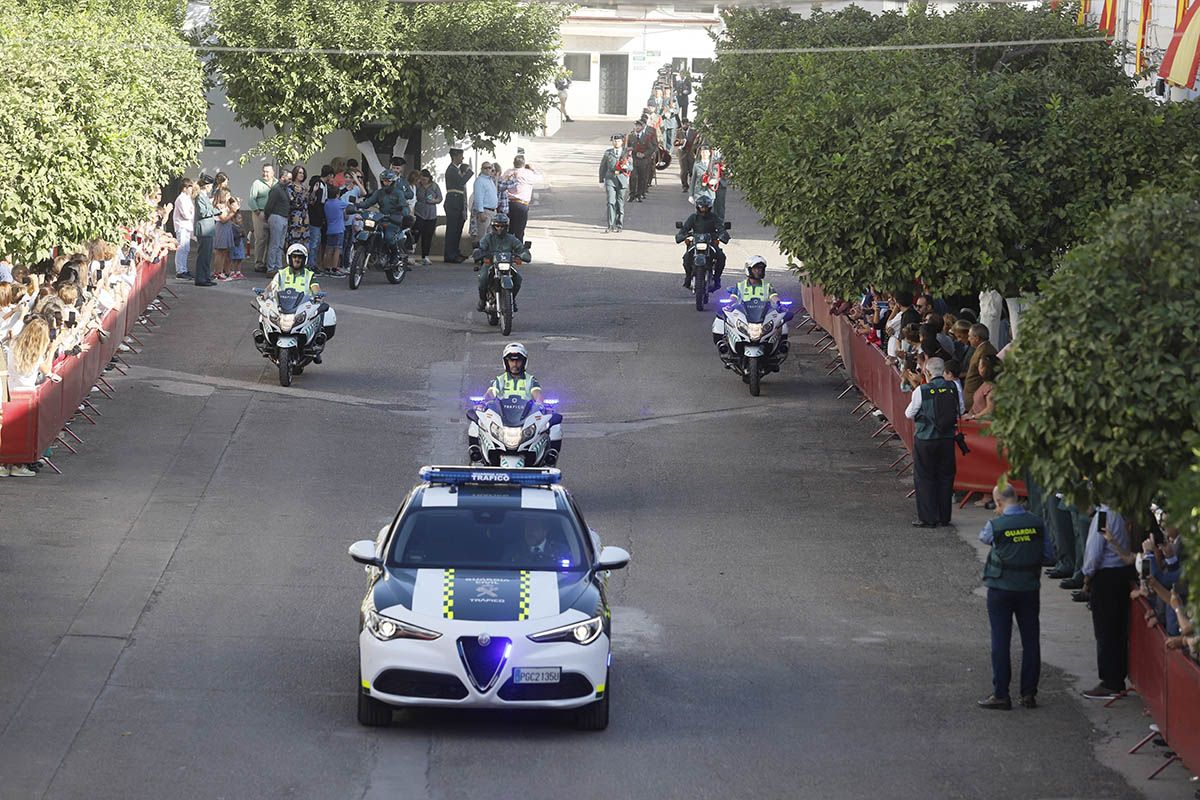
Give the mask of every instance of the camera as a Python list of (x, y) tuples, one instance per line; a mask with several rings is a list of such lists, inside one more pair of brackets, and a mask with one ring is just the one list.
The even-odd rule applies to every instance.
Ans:
[(971, 452), (967, 444), (966, 445), (965, 435), (960, 431), (954, 436), (954, 441), (962, 455), (966, 456)]

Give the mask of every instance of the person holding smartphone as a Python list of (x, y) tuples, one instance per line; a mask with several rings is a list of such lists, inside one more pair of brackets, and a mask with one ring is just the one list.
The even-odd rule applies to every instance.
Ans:
[(1123, 515), (1101, 503), (1092, 519), (1085, 547), (1083, 571), (1084, 591), (1088, 593), (1096, 642), (1097, 662), (1100, 683), (1094, 688), (1084, 691), (1083, 695), (1090, 699), (1108, 700), (1125, 693), (1128, 670), (1128, 638), (1130, 615), (1129, 592), (1137, 577), (1134, 567), (1126, 563), (1120, 554), (1131, 550), (1127, 525)]

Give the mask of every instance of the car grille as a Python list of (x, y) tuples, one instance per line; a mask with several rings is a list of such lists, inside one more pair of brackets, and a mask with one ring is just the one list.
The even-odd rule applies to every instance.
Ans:
[(467, 698), (468, 690), (458, 678), (452, 675), (414, 670), (400, 669), (387, 669), (375, 679), (374, 688), (380, 692), (399, 696), (456, 700)]
[(491, 638), (487, 645), (481, 645), (476, 637), (459, 637), (458, 642), (458, 650), (469, 677), (476, 688), (483, 693), (492, 687), (506, 662), (512, 644), (508, 638), (499, 637)]
[(573, 699), (588, 696), (594, 693), (594, 688), (584, 675), (577, 673), (564, 673), (560, 682), (556, 684), (514, 684), (511, 678), (498, 690), (498, 696), (505, 701), (535, 701)]

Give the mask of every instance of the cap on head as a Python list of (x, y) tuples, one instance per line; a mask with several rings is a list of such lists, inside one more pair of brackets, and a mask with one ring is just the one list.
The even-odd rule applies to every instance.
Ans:
[(392, 167), (398, 167), (406, 165), (407, 161), (403, 157), (395, 156), (391, 158), (390, 163)]
[(449, 154), (452, 156), (461, 156), (464, 152), (462, 148), (449, 148)]
[(206, 173), (201, 173), (198, 180), (198, 185), (202, 187), (214, 184), (214, 178)]

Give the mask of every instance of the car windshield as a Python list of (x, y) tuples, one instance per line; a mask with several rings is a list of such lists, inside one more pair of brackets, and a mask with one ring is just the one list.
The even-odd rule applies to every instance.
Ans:
[(520, 427), (527, 414), (532, 401), (518, 396), (508, 396), (508, 397), (490, 400), (489, 407), (501, 416), (502, 424), (506, 427)]
[(289, 288), (279, 292), (277, 295), (277, 301), (280, 313), (287, 314), (292, 314), (296, 312), (304, 298), (303, 294), (294, 289)]
[(420, 508), (406, 516), (388, 554), (387, 566), (394, 568), (443, 568), (497, 570), (539, 570), (546, 571), (583, 570), (588, 568), (588, 554), (577, 524), (568, 512), (562, 510), (494, 507), (459, 507), (455, 508)]

